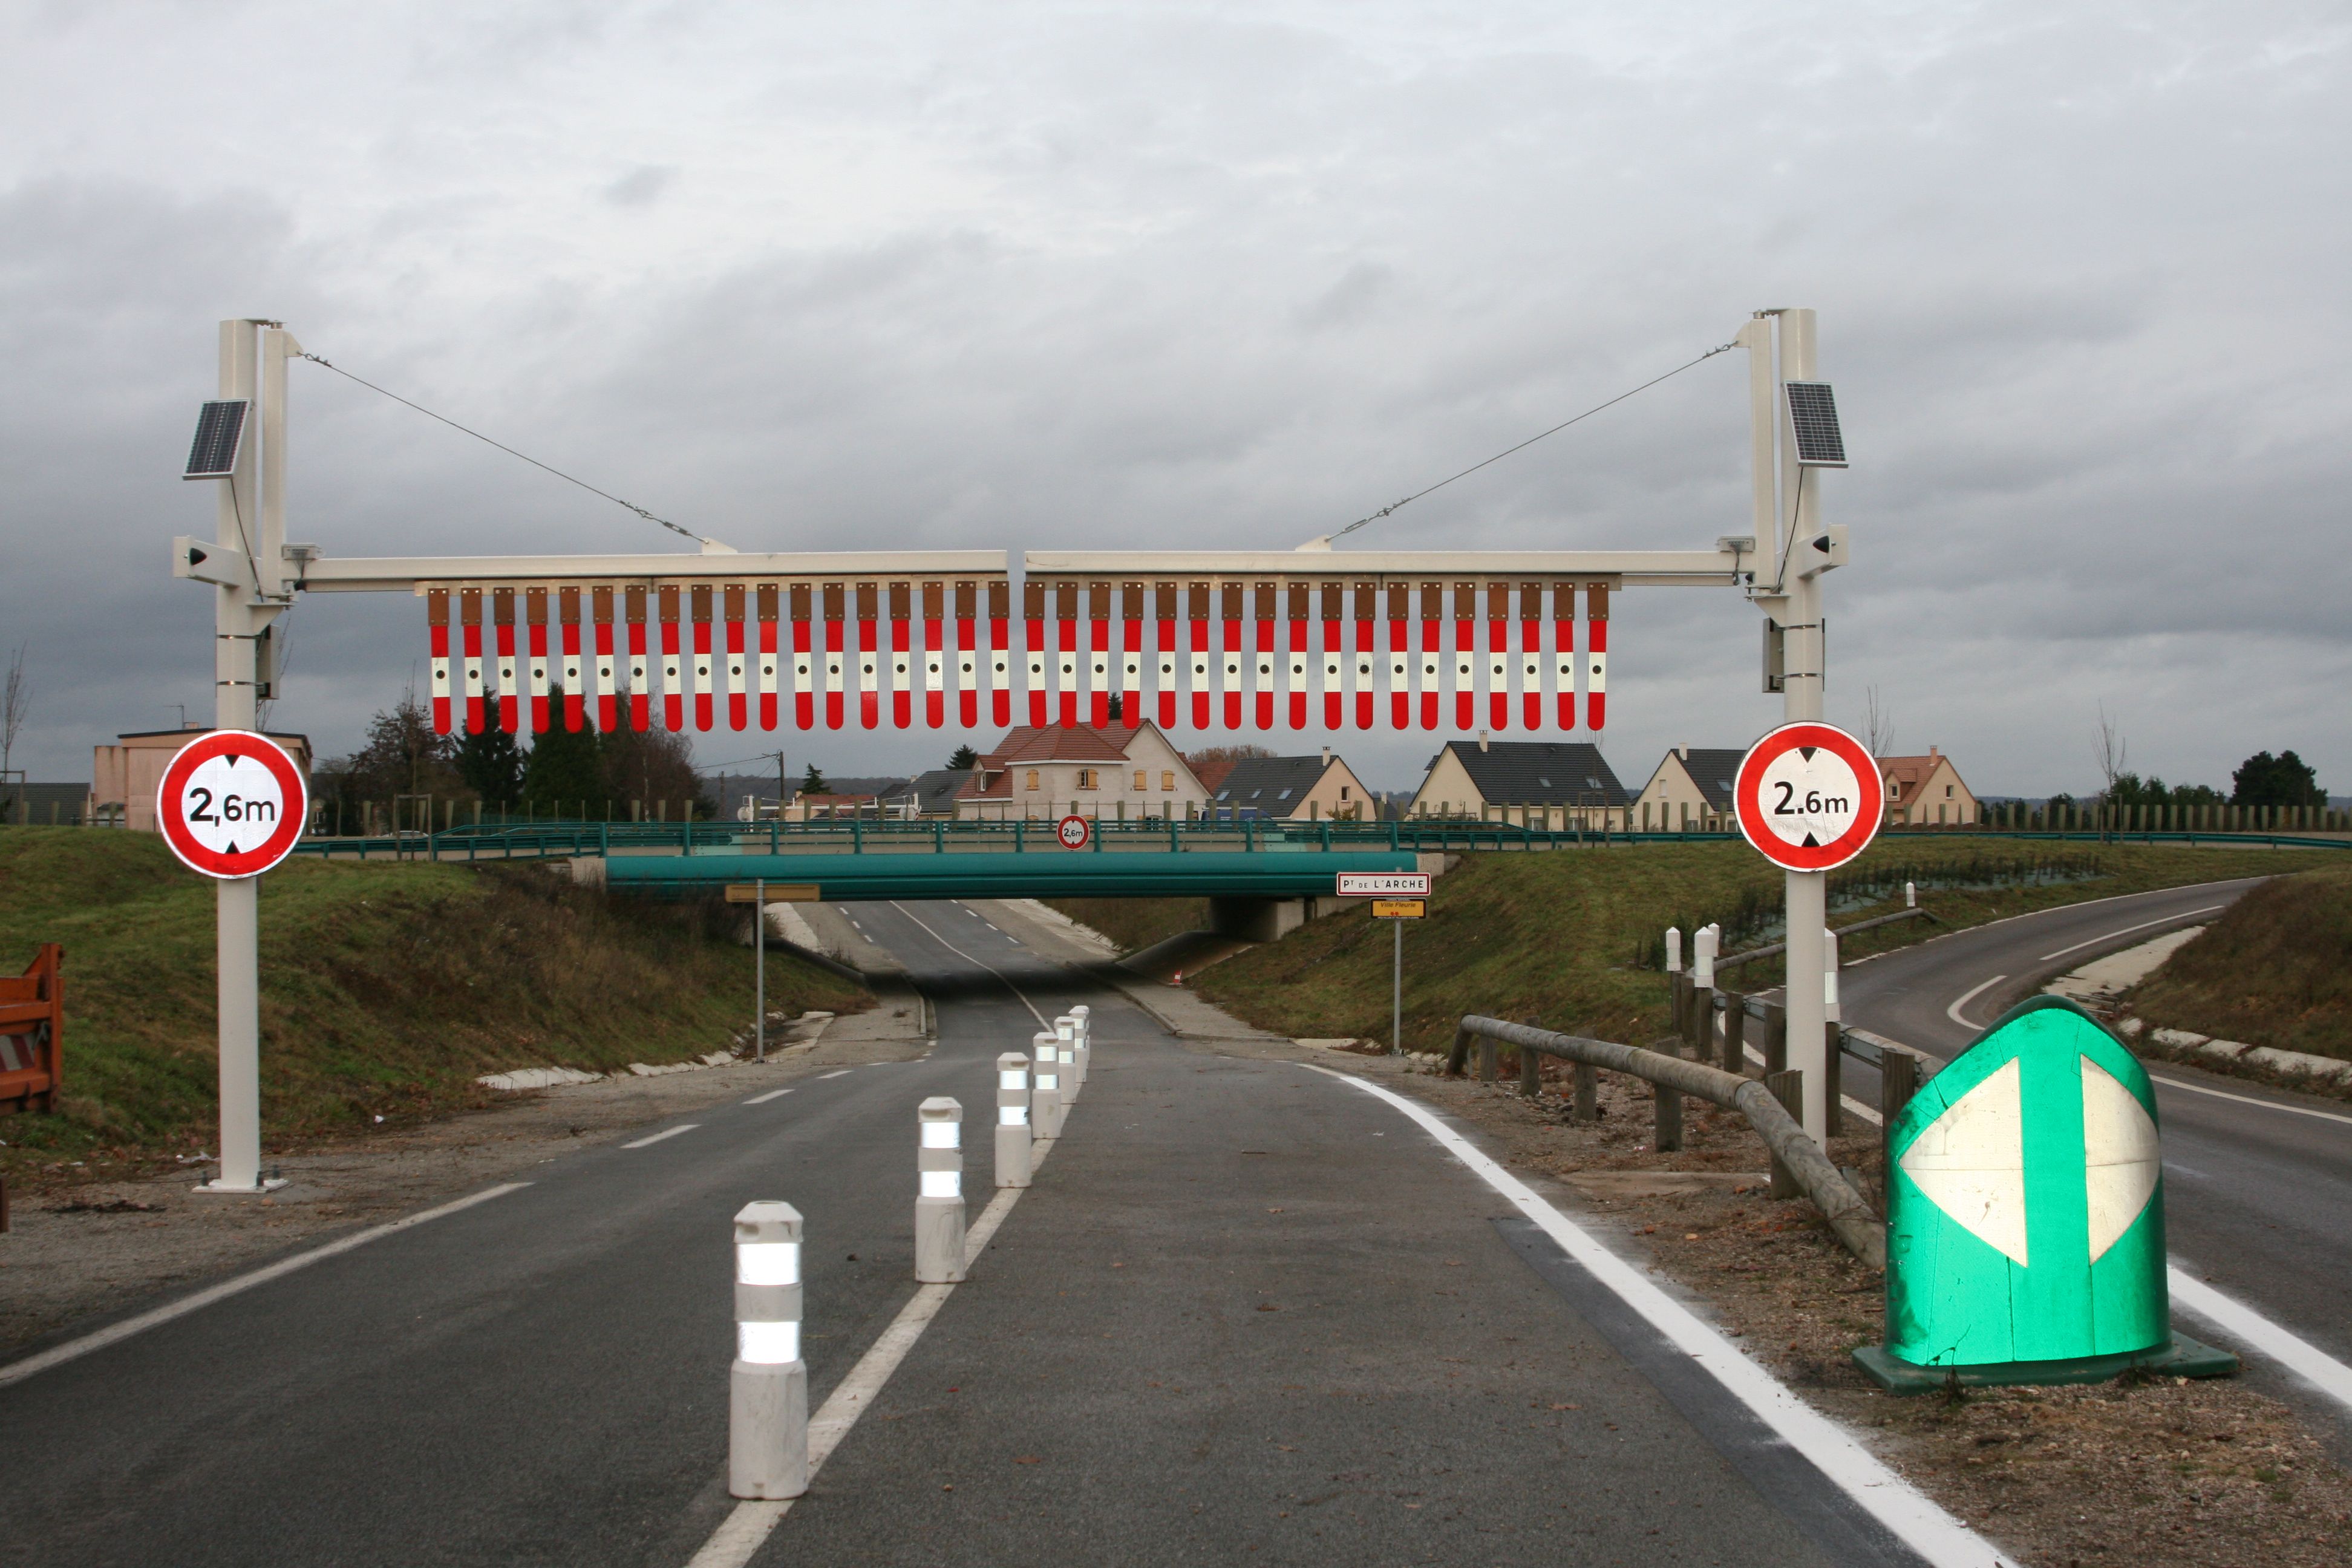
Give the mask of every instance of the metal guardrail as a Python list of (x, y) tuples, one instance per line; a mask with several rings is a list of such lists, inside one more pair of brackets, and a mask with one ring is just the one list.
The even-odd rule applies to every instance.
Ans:
[[(1744, 1115), (1799, 1191), (1813, 1203), (1842, 1243), (1865, 1264), (1883, 1270), (1885, 1265), (1885, 1231), (1865, 1201), (1845, 1179), (1765, 1082), (1652, 1049), (1570, 1036), (1475, 1015), (1462, 1017), (1446, 1068), (1451, 1076), (1462, 1075), (1472, 1038), (1513, 1045), (1522, 1052), (1522, 1089), (1537, 1079), (1530, 1068), (1534, 1056), (1546, 1056), (1595, 1068), (1606, 1068), (1644, 1079), (1659, 1089), (1660, 1121), (1679, 1128), (1679, 1101), (1667, 1110), (1668, 1095), (1688, 1094)], [(1491, 1047), (1482, 1059), (1482, 1079), (1494, 1079)]]

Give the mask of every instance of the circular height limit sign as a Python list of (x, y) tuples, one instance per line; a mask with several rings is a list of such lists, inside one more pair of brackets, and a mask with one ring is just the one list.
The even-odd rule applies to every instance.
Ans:
[(182, 861), (201, 874), (227, 880), (258, 876), (281, 861), (296, 846), (307, 817), (307, 792), (299, 768), (284, 750), (261, 734), (236, 731), (210, 731), (182, 749), (166, 768), (158, 793), (158, 818), (167, 843)]
[(1740, 765), (1734, 788), (1737, 814), (1743, 835), (1763, 856), (1788, 869), (1820, 872), (1843, 865), (1860, 854), (1874, 838), (1882, 818), (1884, 785), (1876, 764), (1860, 741), (1832, 725), (1801, 721), (1774, 729), (1750, 749)]
[(1076, 850), (1085, 848), (1091, 837), (1090, 826), (1086, 817), (1074, 814), (1059, 818), (1056, 826), (1057, 840), (1066, 848)]

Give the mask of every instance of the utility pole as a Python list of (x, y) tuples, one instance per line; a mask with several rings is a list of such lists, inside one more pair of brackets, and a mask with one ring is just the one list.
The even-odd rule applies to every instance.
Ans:
[[(1779, 640), (1786, 721), (1822, 720), (1825, 670), (1822, 585), (1814, 540), (1822, 532), (1818, 474), (1799, 463), (1793, 426), (1787, 412), (1787, 383), (1816, 380), (1815, 312), (1808, 308), (1758, 312), (1735, 339), (1748, 351), (1754, 515), (1759, 558), (1752, 597), (1768, 617), (1767, 644)], [(1789, 1066), (1802, 1073), (1801, 1125), (1815, 1141), (1825, 1142), (1829, 1116), (1823, 985), (1826, 872), (1785, 871), (1787, 984), (1784, 987)], [(1777, 367), (1773, 354), (1777, 321)]]

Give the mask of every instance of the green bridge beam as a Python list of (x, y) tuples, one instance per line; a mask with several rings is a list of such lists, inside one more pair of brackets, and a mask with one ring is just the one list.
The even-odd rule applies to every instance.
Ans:
[(730, 883), (814, 884), (823, 901), (1047, 897), (1230, 897), (1281, 899), (1333, 895), (1336, 873), (1411, 871), (1419, 868), (1412, 852), (1307, 850), (1283, 853), (1198, 851), (1181, 854), (1051, 854), (804, 855), (704, 854), (688, 857), (616, 856), (603, 862), (603, 881), (612, 892), (670, 898), (701, 897)]

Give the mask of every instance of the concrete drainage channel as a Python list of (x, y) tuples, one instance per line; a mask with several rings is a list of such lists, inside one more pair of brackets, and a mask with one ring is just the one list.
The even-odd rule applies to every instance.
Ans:
[(737, 1354), (730, 1369), (729, 1490), (739, 1503), (693, 1558), (688, 1568), (739, 1568), (756, 1552), (887, 1380), (974, 1264), (1052, 1148), (1078, 1097), (1090, 1066), (1091, 1008), (1080, 1004), (1034, 1037), (1034, 1067), (1018, 1052), (997, 1058), (994, 1198), (968, 1229), (963, 1189), (962, 1106), (949, 1096), (926, 1099), (918, 1108), (918, 1189), (914, 1216), (916, 1294), (812, 1417), (807, 1407), (806, 1368), (801, 1354), (805, 1307), (802, 1283), (803, 1217), (789, 1202), (764, 1200), (748, 1204), (733, 1217)]

